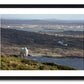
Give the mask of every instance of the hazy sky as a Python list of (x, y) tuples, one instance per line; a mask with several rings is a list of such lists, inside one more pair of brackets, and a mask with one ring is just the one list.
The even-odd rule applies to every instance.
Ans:
[(55, 19), (68, 20), (84, 20), (84, 14), (2, 14), (1, 16), (0, 14), (1, 18), (8, 19)]

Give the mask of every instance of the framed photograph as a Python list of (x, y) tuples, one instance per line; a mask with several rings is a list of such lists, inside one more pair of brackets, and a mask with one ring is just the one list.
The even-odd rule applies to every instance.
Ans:
[(66, 4), (67, 5), (61, 4), (63, 5), (57, 4), (52, 4), (54, 5), (48, 4), (45, 5), (41, 4), (35, 5), (23, 4), (14, 5), (16, 4), (7, 5), (3, 5), (0, 5), (0, 80), (84, 80), (84, 5), (74, 4), (76, 5)]

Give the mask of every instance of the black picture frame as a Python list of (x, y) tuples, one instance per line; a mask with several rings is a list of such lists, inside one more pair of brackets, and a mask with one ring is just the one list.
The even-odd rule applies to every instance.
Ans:
[[(84, 4), (0, 4), (0, 8), (84, 8)], [(84, 76), (0, 76), (0, 80), (84, 80)]]
[(84, 80), (84, 76), (0, 76), (0, 80)]
[(84, 4), (0, 4), (0, 8), (84, 8)]

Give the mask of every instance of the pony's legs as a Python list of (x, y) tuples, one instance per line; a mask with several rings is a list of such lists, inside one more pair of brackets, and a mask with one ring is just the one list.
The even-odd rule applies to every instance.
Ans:
[(26, 56), (24, 56), (24, 59), (26, 59)]
[(23, 60), (23, 54), (21, 52), (21, 57)]
[(26, 54), (24, 54), (24, 59), (26, 59)]

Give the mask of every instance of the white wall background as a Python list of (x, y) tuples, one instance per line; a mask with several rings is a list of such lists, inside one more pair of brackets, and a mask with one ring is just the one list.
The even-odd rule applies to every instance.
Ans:
[(83, 4), (84, 2), (84, 0), (0, 0), (0, 4)]

